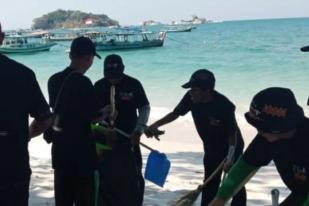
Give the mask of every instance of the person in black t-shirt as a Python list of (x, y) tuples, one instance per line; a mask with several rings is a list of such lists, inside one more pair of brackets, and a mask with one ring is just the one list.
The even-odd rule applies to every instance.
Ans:
[[(45, 131), (51, 125), (51, 114), (47, 103), (42, 93), (33, 71), (21, 64), (1, 54), (0, 55), (0, 92), (1, 96), (0, 105), (0, 160), (1, 164), (0, 177), (0, 205), (7, 206), (28, 206), (29, 186), (31, 172), (29, 161), (28, 144), (29, 140)], [(4, 36), (0, 23), (0, 46), (3, 44)], [(29, 115), (34, 118), (29, 127)]]
[(142, 175), (142, 158), (139, 145), (139, 141), (149, 117), (150, 108), (149, 103), (142, 85), (137, 79), (124, 74), (124, 65), (122, 59), (119, 55), (113, 54), (107, 56), (104, 61), (104, 77), (95, 83), (95, 88), (100, 106), (104, 107), (113, 103), (111, 99), (111, 87), (115, 88), (114, 104), (118, 114), (109, 124), (129, 134), (129, 138), (119, 135), (117, 140), (114, 144), (112, 151), (104, 159), (101, 164), (101, 176), (102, 182), (101, 186), (104, 203), (103, 205), (114, 206), (141, 206), (143, 202), (144, 188), (144, 179)]
[(95, 141), (91, 134), (91, 122), (95, 120), (99, 115), (99, 108), (96, 99), (94, 88), (89, 78), (83, 75), (91, 66), (93, 62), (94, 56), (100, 57), (96, 52), (94, 43), (89, 38), (83, 37), (79, 37), (74, 39), (71, 45), (70, 56), (71, 61), (70, 66), (50, 77), (48, 81), (48, 88), (50, 104), (53, 109), (55, 117), (53, 128), (55, 131), (52, 141), (52, 164), (54, 169), (55, 197), (56, 206), (71, 206), (76, 205), (85, 206), (94, 205), (95, 198), (94, 173), (97, 165)]
[[(241, 134), (236, 122), (234, 113), (235, 111), (235, 107), (225, 96), (214, 90), (215, 80), (213, 73), (205, 69), (201, 69), (193, 73), (189, 82), (181, 87), (191, 89), (187, 92), (174, 110), (161, 119), (152, 124), (146, 131), (147, 136), (152, 136), (152, 131), (155, 131), (159, 127), (175, 120), (180, 116), (184, 115), (190, 111), (192, 115), (197, 131), (204, 145), (204, 164), (205, 180), (209, 177), (227, 155), (230, 146), (235, 147), (235, 155), (234, 159), (238, 157), (242, 152), (244, 144)], [(202, 195), (202, 200), (201, 205), (206, 206), (214, 197), (218, 189), (220, 182), (222, 170), (203, 188)], [(244, 187), (234, 198), (231, 205), (239, 206), (246, 205), (246, 192)], [(225, 172), (231, 166), (232, 162), (226, 162), (224, 168)]]
[[(247, 121), (257, 129), (258, 133), (246, 150), (244, 154), (232, 168), (228, 176), (223, 183), (211, 206), (223, 206), (228, 200), (231, 195), (236, 191), (238, 187), (246, 183), (260, 167), (268, 165), (273, 160), (282, 180), (291, 192), (289, 196), (279, 205), (282, 206), (307, 206), (309, 201), (308, 197), (309, 187), (309, 178), (308, 174), (309, 168), (309, 119), (304, 116), (303, 109), (297, 103), (292, 91), (286, 88), (273, 87), (265, 89), (256, 94), (251, 102), (250, 111), (245, 114)], [(307, 203), (303, 203), (307, 200)]]

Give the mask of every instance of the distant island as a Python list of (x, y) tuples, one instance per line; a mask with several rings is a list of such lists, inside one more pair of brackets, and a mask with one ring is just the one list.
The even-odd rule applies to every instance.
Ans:
[(33, 20), (33, 23), (32, 28), (35, 29), (42, 29), (46, 30), (46, 29), (69, 28), (94, 27), (103, 26), (119, 26), (119, 22), (108, 17), (107, 15), (103, 14), (98, 15), (90, 13), (87, 13), (76, 10), (77, 11), (68, 10), (64, 10), (58, 9), (58, 10), (51, 12)]

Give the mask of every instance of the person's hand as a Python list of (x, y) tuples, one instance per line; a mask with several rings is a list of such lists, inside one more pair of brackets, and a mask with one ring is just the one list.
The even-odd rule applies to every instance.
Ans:
[(224, 206), (225, 205), (225, 201), (217, 197), (215, 197), (211, 202), (211, 203), (207, 205), (209, 206)]
[(130, 137), (131, 143), (133, 146), (134, 146), (139, 144), (140, 142), (140, 138), (142, 134), (140, 131), (134, 130), (136, 131), (134, 131), (131, 133), (129, 139)]
[(151, 125), (145, 130), (144, 134), (145, 133), (148, 138), (152, 138), (153, 137), (159, 141), (160, 141), (159, 136), (165, 133), (164, 132), (164, 131), (159, 130), (157, 126), (153, 125)]

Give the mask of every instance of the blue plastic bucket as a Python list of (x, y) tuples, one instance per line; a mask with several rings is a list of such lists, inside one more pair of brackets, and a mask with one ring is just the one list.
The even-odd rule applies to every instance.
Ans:
[(170, 168), (170, 162), (167, 158), (165, 154), (157, 152), (158, 151), (152, 151), (149, 155), (147, 161), (145, 171), (145, 179), (146, 179), (161, 187), (163, 187), (164, 184)]

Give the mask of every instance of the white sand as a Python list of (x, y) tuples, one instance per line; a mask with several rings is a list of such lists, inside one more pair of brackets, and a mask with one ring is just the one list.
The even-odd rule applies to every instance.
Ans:
[[(153, 139), (147, 139), (143, 136), (143, 142), (152, 147), (166, 154), (171, 163), (171, 168), (168, 176), (164, 188), (161, 188), (146, 180), (146, 188), (144, 205), (158, 205), (162, 206), (169, 205), (186, 193), (196, 188), (198, 184), (202, 182), (203, 178), (203, 167), (202, 163), (203, 151), (201, 141), (195, 130), (193, 123), (189, 115), (162, 128), (167, 132), (162, 137), (160, 142)], [(47, 145), (41, 137), (32, 140), (29, 147), (31, 158), (31, 164), (33, 172), (30, 188), (30, 206), (54, 205), (53, 192), (53, 170), (51, 169), (50, 152), (50, 145)], [(280, 201), (290, 192), (284, 186), (273, 165), (273, 164), (261, 169), (251, 180), (246, 186), (247, 190), (248, 206), (260, 205), (271, 205), (271, 200), (270, 191), (274, 188), (278, 188), (280, 192)], [(254, 130), (249, 125), (245, 123), (243, 119), (237, 119), (245, 138), (246, 145), (250, 142), (254, 134)], [(144, 163), (147, 161), (148, 151), (143, 149)], [(153, 116), (150, 122), (163, 116), (161, 114)], [(200, 205), (200, 196), (199, 198), (194, 205)]]

